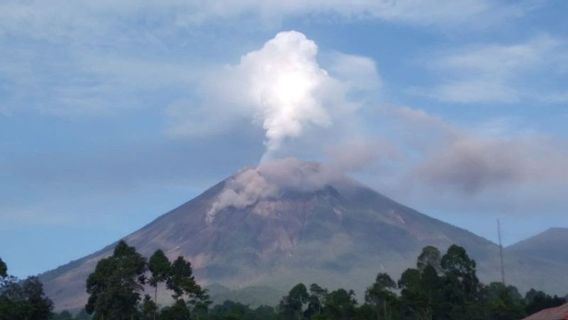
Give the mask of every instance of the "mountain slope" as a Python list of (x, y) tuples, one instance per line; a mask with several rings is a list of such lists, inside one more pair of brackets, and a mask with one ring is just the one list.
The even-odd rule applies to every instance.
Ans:
[[(388, 272), (395, 278), (406, 268), (414, 265), (415, 258), (423, 246), (434, 245), (443, 249), (454, 243), (464, 246), (479, 263), (480, 274), (484, 280), (497, 279), (497, 246), (491, 242), (464, 230), (429, 217), (402, 205), (353, 180), (320, 165), (288, 159), (252, 168), (246, 168), (209, 189), (194, 199), (167, 213), (141, 229), (127, 236), (125, 240), (147, 256), (160, 247), (171, 259), (181, 254), (191, 261), (198, 280), (207, 285), (220, 284), (233, 290), (245, 288), (273, 288), (278, 292), (286, 292), (294, 283), (312, 281), (331, 288), (338, 287), (352, 288), (361, 293), (380, 271)], [(112, 245), (91, 255), (41, 275), (47, 294), (55, 301), (57, 309), (75, 309), (81, 307), (86, 300), (84, 281), (99, 259), (110, 254)]]
[(568, 228), (551, 228), (537, 235), (525, 240), (519, 242), (507, 248), (509, 252), (525, 256), (561, 263), (568, 264), (568, 252), (567, 248), (568, 242)]
[(507, 270), (508, 276), (512, 281), (526, 283), (526, 287), (532, 287), (550, 292), (556, 294), (564, 296), (568, 293), (568, 251), (566, 247), (568, 244), (568, 229), (564, 228), (553, 228), (528, 239), (519, 242), (506, 248), (506, 253), (509, 258), (505, 266)]

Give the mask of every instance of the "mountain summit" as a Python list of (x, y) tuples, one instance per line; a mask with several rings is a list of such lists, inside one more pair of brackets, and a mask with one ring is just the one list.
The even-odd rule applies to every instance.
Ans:
[(539, 234), (508, 247), (509, 251), (524, 255), (530, 256), (536, 259), (537, 258), (565, 264), (568, 264), (568, 251), (566, 247), (568, 243), (568, 228), (551, 228)]
[[(214, 286), (218, 284), (233, 289), (266, 287), (282, 292), (301, 281), (312, 281), (331, 288), (338, 287), (352, 288), (361, 293), (379, 272), (389, 272), (393, 277), (415, 264), (415, 258), (424, 246), (433, 245), (443, 249), (454, 243), (464, 246), (479, 263), (481, 279), (492, 280), (498, 277), (498, 248), (495, 244), (472, 233), (427, 216), (390, 199), (327, 166), (293, 159), (285, 159), (243, 169), (207, 190), (192, 200), (161, 216), (141, 229), (123, 238), (147, 257), (160, 248), (171, 258), (183, 255), (192, 262), (197, 279), (206, 285)], [(93, 270), (98, 260), (112, 253), (112, 245), (93, 254), (41, 275), (47, 293), (54, 301), (58, 309), (74, 309), (82, 307), (87, 298), (84, 287), (86, 277)]]

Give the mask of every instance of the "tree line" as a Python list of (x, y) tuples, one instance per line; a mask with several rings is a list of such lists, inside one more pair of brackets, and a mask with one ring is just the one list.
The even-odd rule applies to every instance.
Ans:
[[(405, 270), (397, 281), (385, 273), (379, 273), (373, 283), (368, 286), (362, 301), (358, 302), (353, 290), (341, 289), (330, 290), (314, 283), (308, 286), (302, 283), (295, 285), (277, 306), (262, 306), (254, 308), (231, 300), (212, 306), (206, 289), (202, 288), (194, 278), (191, 263), (181, 256), (171, 262), (160, 249), (147, 259), (124, 241), (120, 241), (115, 247), (112, 255), (99, 261), (94, 271), (86, 280), (86, 288), (89, 298), (84, 310), (74, 316), (67, 311), (53, 314), (53, 303), (44, 295), (41, 283), (35, 276), (20, 282), (8, 275), (5, 263), (0, 258), (0, 320), (84, 320), (252, 320), (479, 320), (517, 320), (543, 309), (565, 304), (566, 299), (532, 289), (523, 296), (516, 287), (497, 282), (486, 285), (480, 282), (476, 273), (476, 263), (461, 246), (453, 245), (443, 254), (436, 248), (431, 246), (425, 247), (417, 258), (415, 267)], [(159, 290), (166, 290), (171, 297), (172, 304), (162, 306), (158, 302)]]
[(399, 280), (395, 282), (387, 273), (379, 273), (374, 282), (368, 287), (362, 304), (358, 304), (353, 290), (338, 289), (331, 292), (313, 283), (308, 288), (302, 283), (295, 286), (281, 301), (278, 310), (278, 319), (295, 320), (351, 319), (374, 320), (518, 320), (543, 309), (558, 306), (566, 302), (565, 298), (554, 296), (532, 289), (523, 297), (515, 286), (507, 286), (500, 282), (493, 282), (488, 285), (481, 284), (476, 274), (476, 262), (469, 257), (465, 249), (453, 244), (443, 256), (437, 248), (430, 246), (424, 248), (417, 259), (416, 268), (410, 268), (403, 272)]
[(43, 291), (43, 286), (37, 277), (30, 277), (22, 281), (18, 281), (16, 277), (9, 275), (6, 263), (0, 257), (0, 320), (44, 320), (48, 319), (52, 316), (53, 304), (51, 300), (46, 297)]

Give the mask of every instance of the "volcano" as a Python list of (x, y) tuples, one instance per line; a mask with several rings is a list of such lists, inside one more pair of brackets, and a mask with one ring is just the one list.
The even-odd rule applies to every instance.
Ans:
[[(147, 257), (160, 248), (172, 259), (180, 255), (190, 259), (199, 282), (209, 287), (213, 296), (241, 292), (230, 298), (237, 299), (255, 295), (261, 301), (244, 301), (248, 303), (276, 303), (279, 296), (298, 282), (315, 283), (331, 288), (341, 287), (355, 289), (360, 295), (379, 272), (386, 272), (397, 278), (404, 269), (415, 265), (415, 259), (424, 246), (433, 245), (443, 250), (452, 244), (463, 245), (478, 262), (478, 269), (482, 280), (490, 281), (498, 278), (498, 245), (470, 232), (419, 213), (324, 165), (291, 159), (285, 159), (253, 167), (244, 168), (204, 192), (192, 200), (161, 216), (141, 229), (125, 237), (126, 241)], [(47, 293), (59, 310), (81, 308), (88, 299), (84, 289), (86, 277), (93, 271), (98, 260), (112, 253), (113, 244), (97, 252), (40, 275)], [(532, 284), (523, 278), (522, 289), (527, 289)], [(510, 267), (523, 259), (516, 257)], [(538, 278), (534, 283), (542, 284)]]

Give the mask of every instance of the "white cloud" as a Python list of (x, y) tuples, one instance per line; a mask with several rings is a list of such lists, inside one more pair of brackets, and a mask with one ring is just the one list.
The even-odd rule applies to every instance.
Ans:
[(528, 99), (553, 102), (555, 93), (547, 88), (538, 88), (539, 83), (563, 73), (556, 66), (559, 60), (567, 52), (565, 42), (547, 35), (543, 35), (529, 40), (523, 43), (507, 45), (497, 44), (468, 47), (440, 54), (424, 63), (443, 80), (440, 84), (427, 88), (415, 88), (413, 92), (443, 101), (462, 103), (482, 103), (487, 102), (510, 103)]
[[(358, 0), (354, 1), (332, 0), (301, 1), (221, 0), (214, 1), (194, 0), (135, 1), (131, 0), (69, 1), (60, 0), (32, 1), (5, 0), (0, 2), (0, 47), (3, 53), (0, 71), (3, 80), (0, 90), (7, 93), (0, 109), (1, 113), (9, 113), (23, 108), (61, 116), (78, 115), (97, 115), (149, 105), (153, 97), (171, 94), (171, 100), (159, 102), (167, 105), (177, 98), (178, 114), (185, 112), (181, 104), (195, 104), (190, 93), (183, 95), (171, 88), (192, 79), (192, 87), (198, 86), (196, 78), (204, 75), (196, 63), (202, 63), (207, 53), (222, 51), (216, 41), (225, 43), (227, 39), (219, 40), (205, 36), (223, 30), (223, 37), (234, 31), (233, 25), (239, 25), (247, 37), (251, 35), (249, 22), (261, 33), (279, 28), (282, 21), (290, 17), (302, 17), (327, 20), (367, 19), (422, 26), (470, 25), (477, 21), (498, 20), (493, 17), (511, 17), (522, 15), (529, 7), (522, 5), (509, 6), (504, 2), (495, 2), (487, 0), (439, 1), (434, 5), (430, 1), (408, 0)], [(373, 62), (361, 56), (342, 56), (339, 52), (335, 58), (336, 69), (329, 69), (340, 81), (345, 72), (352, 72), (345, 84), (353, 91), (380, 85), (380, 79), (374, 77)], [(179, 129), (170, 130), (174, 133), (193, 131)], [(232, 48), (239, 42), (236, 35)], [(348, 70), (342, 67), (343, 62), (349, 65)], [(196, 131), (204, 133), (207, 127)], [(189, 56), (185, 48), (191, 48)]]
[(303, 128), (308, 125), (327, 126), (331, 124), (331, 119), (323, 104), (322, 94), (332, 85), (332, 80), (326, 71), (319, 66), (316, 60), (317, 50), (316, 44), (297, 31), (279, 33), (259, 50), (251, 52), (242, 57), (240, 64), (231, 70), (237, 78), (234, 84), (238, 87), (245, 99), (244, 103), (254, 108), (255, 116), (261, 121), (266, 133), (267, 152), (276, 151), (286, 137), (296, 137), (302, 134)]
[(206, 79), (202, 91), (203, 107), (186, 104), (171, 106), (168, 112), (171, 122), (170, 133), (177, 135), (193, 135), (203, 133), (201, 129), (229, 127), (229, 122), (247, 117), (260, 125), (265, 130), (266, 158), (273, 157), (285, 141), (302, 136), (312, 127), (327, 127), (343, 121), (358, 110), (361, 105), (361, 98), (352, 96), (356, 92), (378, 91), (380, 81), (373, 61), (365, 57), (336, 53), (330, 58), (329, 72), (321, 66), (318, 60), (318, 48), (315, 42), (307, 38), (301, 32), (289, 31), (279, 33), (260, 48), (243, 55), (238, 64), (221, 68), (215, 68)]

